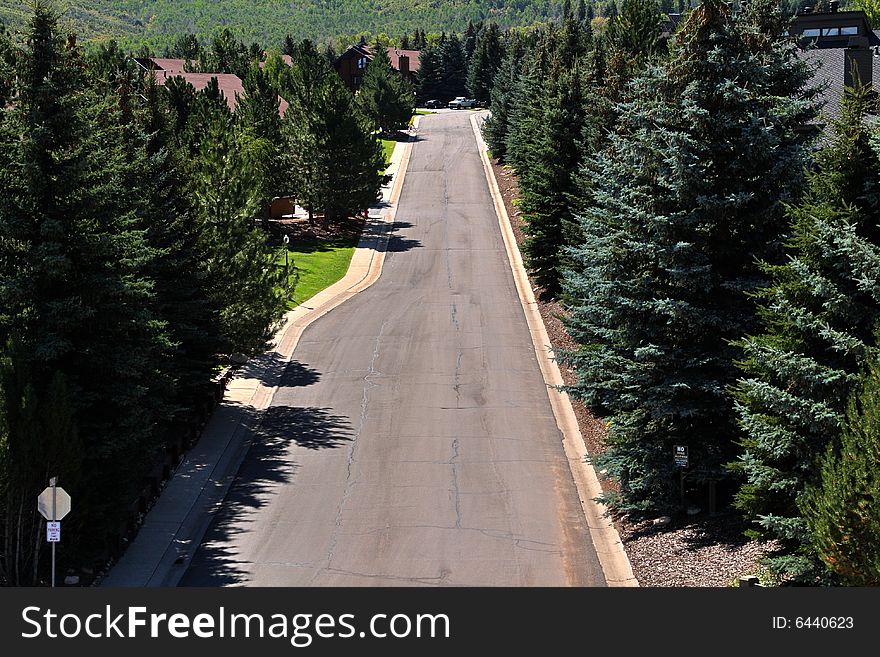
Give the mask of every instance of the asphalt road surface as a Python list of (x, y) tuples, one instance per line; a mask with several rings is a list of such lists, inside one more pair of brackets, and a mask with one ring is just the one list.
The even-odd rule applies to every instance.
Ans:
[(374, 285), (307, 327), (233, 486), (186, 572), (181, 585), (315, 586), (438, 585), (461, 586), (605, 586), (521, 309), (469, 119), (470, 111), (423, 116), (402, 191), (382, 275)]

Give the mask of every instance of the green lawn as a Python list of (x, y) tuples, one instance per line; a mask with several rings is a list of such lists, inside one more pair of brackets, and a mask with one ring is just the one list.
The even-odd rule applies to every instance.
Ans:
[(387, 164), (390, 160), (391, 155), (397, 142), (394, 140), (383, 139), (381, 140), (383, 151), (383, 156)]
[[(339, 280), (345, 275), (359, 238), (358, 234), (325, 240), (310, 240), (306, 242), (291, 242), (288, 246), (288, 255), (291, 268), (290, 282), (295, 288), (292, 300), (288, 301), (288, 308), (293, 308)], [(277, 261), (279, 265), (284, 265), (285, 258), (282, 250)]]

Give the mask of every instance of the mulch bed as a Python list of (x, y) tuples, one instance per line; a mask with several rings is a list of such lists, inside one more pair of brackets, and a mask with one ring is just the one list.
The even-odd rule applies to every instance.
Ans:
[[(658, 528), (651, 520), (634, 520), (624, 515), (614, 519), (635, 575), (641, 586), (670, 586), (674, 587), (727, 586), (740, 575), (754, 573), (760, 557), (776, 546), (748, 539), (743, 534), (746, 525), (736, 513), (724, 512), (713, 515), (704, 512), (697, 515), (676, 517), (667, 525)], [(529, 279), (538, 302), (538, 306), (553, 348), (557, 350), (573, 349), (577, 346), (566, 330), (561, 318), (565, 316), (565, 310), (557, 300), (545, 301), (540, 298), (541, 289), (530, 275)], [(517, 179), (513, 171), (492, 159), (492, 166), (517, 242), (521, 246), (525, 236), (523, 229), (524, 222), (519, 209), (513, 202), (519, 196)], [(605, 449), (606, 424), (580, 401), (572, 399), (572, 405), (589, 454), (601, 454)], [(575, 372), (566, 366), (559, 364), (563, 380), (568, 386), (576, 382)], [(604, 492), (615, 490), (615, 482), (600, 476), (600, 483)]]
[(360, 215), (339, 221), (332, 222), (325, 225), (322, 217), (315, 217), (311, 223), (302, 219), (274, 219), (269, 222), (269, 232), (272, 242), (280, 243), (283, 235), (287, 234), (292, 244), (314, 241), (322, 241), (360, 235), (365, 225), (365, 217)]

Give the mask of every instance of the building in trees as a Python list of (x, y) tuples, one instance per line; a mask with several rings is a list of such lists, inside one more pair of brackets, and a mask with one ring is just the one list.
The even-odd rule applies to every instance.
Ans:
[[(334, 60), (333, 66), (347, 87), (354, 92), (359, 90), (364, 81), (368, 66), (375, 56), (375, 47), (368, 46), (363, 40), (359, 43), (351, 46)], [(420, 69), (420, 50), (406, 50), (386, 45), (385, 49), (392, 68), (407, 80), (411, 80)]]

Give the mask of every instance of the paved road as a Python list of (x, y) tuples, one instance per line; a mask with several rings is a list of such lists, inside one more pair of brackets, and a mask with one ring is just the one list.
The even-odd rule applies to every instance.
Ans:
[(423, 117), (398, 206), (395, 230), (379, 281), (310, 326), (303, 335), (235, 483), (181, 582), (185, 585), (375, 586), (379, 585), (600, 586), (604, 584), (515, 289), (467, 112)]

